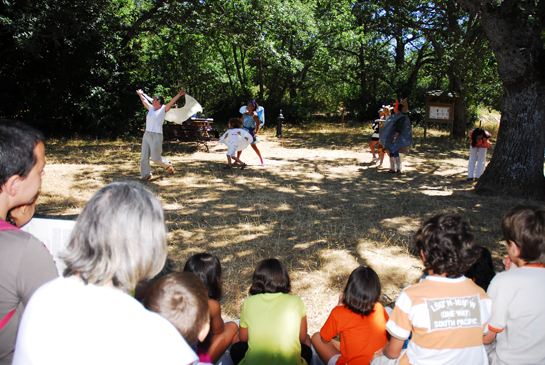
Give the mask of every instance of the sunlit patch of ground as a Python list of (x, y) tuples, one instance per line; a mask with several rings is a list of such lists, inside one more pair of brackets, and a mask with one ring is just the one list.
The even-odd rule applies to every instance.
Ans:
[[(450, 142), (445, 132), (430, 130), (426, 141), (422, 137), (422, 130), (415, 130), (414, 145), (409, 156), (404, 156), (404, 173), (388, 174), (388, 158), (380, 171), (372, 164), (368, 144), (372, 130), (367, 126), (347, 124), (343, 130), (340, 125), (285, 127), (283, 139), (275, 138), (275, 130), (266, 130), (259, 147), (266, 163), (265, 169), (252, 149), (245, 150), (240, 158), (250, 165), (245, 169), (224, 170), (226, 146), (209, 142), (210, 152), (206, 152), (192, 144), (164, 143), (164, 156), (173, 162), (176, 174), (172, 177), (163, 169), (151, 166), (155, 178), (145, 184), (163, 203), (168, 231), (170, 270), (181, 269), (190, 255), (205, 251), (218, 255), (223, 267), (223, 310), (228, 318), (238, 317), (256, 265), (263, 258), (276, 257), (282, 260), (290, 272), (294, 294), (300, 295), (306, 303), (310, 333), (318, 331), (335, 305), (351, 271), (359, 265), (370, 265), (381, 277), (384, 304), (392, 302), (404, 286), (416, 282), (422, 274), (423, 266), (414, 249), (412, 237), (421, 222), (434, 214), (450, 212), (462, 215), (474, 228), (477, 243), (491, 249), (498, 268), (505, 253), (501, 240), (500, 221), (509, 208), (525, 201), (507, 197), (478, 197), (472, 193), (473, 183), (465, 180), (469, 150), (467, 141)], [(55, 140), (48, 143), (46, 172), (36, 216), (75, 219), (94, 192), (114, 180), (139, 180), (140, 140), (131, 141)]]

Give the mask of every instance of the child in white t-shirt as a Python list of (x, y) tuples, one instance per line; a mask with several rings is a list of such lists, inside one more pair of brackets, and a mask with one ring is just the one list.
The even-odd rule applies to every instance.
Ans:
[(489, 332), (484, 338), (484, 342), (487, 346), (490, 364), (545, 364), (545, 312), (542, 307), (545, 300), (545, 209), (537, 206), (518, 206), (511, 209), (502, 219), (501, 226), (509, 259), (505, 261), (506, 271), (497, 274), (491, 282), (487, 292), (492, 299), (492, 309), (489, 324)]

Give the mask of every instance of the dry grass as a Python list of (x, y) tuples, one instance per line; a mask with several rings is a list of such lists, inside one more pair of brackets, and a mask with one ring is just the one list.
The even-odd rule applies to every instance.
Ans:
[[(500, 220), (510, 207), (526, 201), (505, 197), (478, 197), (472, 193), (473, 184), (465, 181), (468, 155), (467, 141), (450, 141), (444, 132), (432, 131), (424, 142), (422, 130), (415, 130), (415, 146), (404, 162), (404, 174), (392, 175), (371, 165), (368, 144), (372, 129), (347, 123), (344, 131), (339, 125), (319, 124), (284, 129), (284, 139), (277, 139), (272, 128), (266, 131), (259, 146), (268, 166), (263, 169), (251, 148), (243, 153), (242, 159), (250, 165), (247, 170), (223, 170), (226, 147), (210, 143), (210, 152), (196, 151), (193, 145), (164, 143), (165, 154), (174, 164), (177, 173), (171, 178), (166, 171), (153, 167), (154, 179), (146, 185), (163, 201), (169, 233), (169, 269), (179, 269), (192, 254), (207, 251), (220, 257), (224, 272), (224, 290), (223, 309), (227, 317), (238, 317), (243, 300), (246, 296), (254, 267), (259, 260), (276, 256), (289, 268), (294, 293), (302, 297), (307, 306), (310, 333), (317, 331), (325, 321), (353, 268), (363, 264), (372, 266), (381, 278), (385, 303), (394, 300), (403, 287), (416, 281), (421, 274), (423, 266), (412, 250), (412, 235), (425, 217), (444, 212), (458, 213), (471, 223), (478, 243), (491, 249), (498, 268), (505, 251), (501, 243)], [(46, 174), (36, 216), (75, 219), (94, 191), (114, 180), (134, 180), (139, 178), (140, 140), (111, 142), (72, 140), (54, 140), (48, 144)]]

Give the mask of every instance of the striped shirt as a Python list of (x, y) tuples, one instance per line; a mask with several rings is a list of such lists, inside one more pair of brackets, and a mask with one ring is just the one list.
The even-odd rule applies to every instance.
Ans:
[(488, 359), (483, 343), (483, 334), (487, 328), (487, 323), (490, 317), (491, 299), (482, 289), (464, 276), (457, 278), (448, 278), (434, 275), (426, 277), (417, 284), (405, 288), (398, 297), (394, 310), (387, 323), (386, 328), (391, 335), (402, 340), (407, 339), (412, 331), (412, 338), (406, 352), (399, 361), (399, 365), (412, 364), (449, 364), (482, 365), (488, 364)]

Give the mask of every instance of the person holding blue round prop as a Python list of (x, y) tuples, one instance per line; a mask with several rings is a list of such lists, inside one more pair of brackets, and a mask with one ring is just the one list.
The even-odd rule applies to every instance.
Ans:
[(395, 114), (390, 117), (383, 126), (380, 131), (380, 142), (390, 154), (391, 166), (389, 172), (392, 173), (401, 173), (402, 166), (402, 162), (400, 154), (400, 150), (407, 149), (412, 144), (412, 126), (409, 117), (404, 114), (408, 109), (408, 101), (405, 99), (398, 104), (396, 100)]

